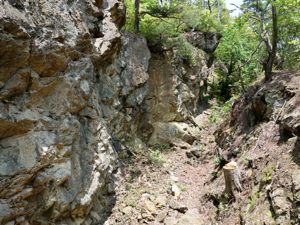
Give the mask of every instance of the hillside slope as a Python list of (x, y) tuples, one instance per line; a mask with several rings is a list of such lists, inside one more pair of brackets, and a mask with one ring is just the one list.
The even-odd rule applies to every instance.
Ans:
[[(243, 191), (237, 194), (237, 201), (233, 203), (228, 209), (220, 210), (219, 219), (224, 224), (231, 224), (235, 223), (239, 220), (241, 224), (299, 224), (300, 220), (300, 134), (300, 71), (293, 72), (284, 72), (276, 73), (272, 81), (267, 83), (258, 84), (250, 88), (247, 94), (235, 102), (231, 111), (230, 118), (224, 122), (216, 133), (216, 140), (220, 148), (220, 155), (229, 161), (232, 160), (237, 161), (242, 172), (242, 179)], [(223, 177), (221, 176), (210, 184), (214, 193), (220, 193), (223, 182)], [(220, 207), (221, 201), (216, 204)]]
[[(226, 225), (239, 224), (255, 225), (272, 224), (299, 224), (300, 184), (300, 143), (298, 133), (300, 118), (300, 75), (299, 71), (275, 73), (273, 81), (266, 83), (260, 83), (249, 88), (248, 92), (234, 103), (231, 112), (221, 125), (212, 125), (209, 121), (210, 109), (206, 110), (196, 119), (201, 130), (201, 136), (191, 145), (184, 142), (174, 142), (171, 149), (161, 149), (161, 155), (157, 155), (154, 159), (150, 157), (134, 156), (131, 162), (125, 164), (117, 193), (117, 201), (112, 214), (105, 224), (109, 225), (114, 224), (146, 224), (183, 225), (222, 224)], [(228, 161), (236, 161), (240, 167), (242, 192), (234, 191), (235, 199), (228, 199), (224, 194), (225, 184), (222, 170), (222, 166)]]

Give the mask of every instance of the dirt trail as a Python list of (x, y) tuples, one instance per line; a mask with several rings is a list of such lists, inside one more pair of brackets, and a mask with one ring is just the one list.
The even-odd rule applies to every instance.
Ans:
[[(249, 225), (300, 224), (300, 151), (299, 128), (299, 102), (300, 72), (296, 73), (278, 73), (271, 82), (258, 84), (250, 88), (247, 94), (237, 100), (233, 106), (229, 117), (218, 126), (210, 124), (208, 118), (211, 111), (209, 110), (198, 116), (195, 120), (201, 129), (198, 139), (192, 145), (182, 142), (176, 143), (169, 149), (165, 149), (153, 158), (142, 154), (137, 154), (128, 162), (124, 163), (124, 169), (116, 191), (117, 197), (115, 207), (104, 225), (140, 225), (144, 224), (161, 225), (214, 225), (218, 224), (227, 225), (244, 224)], [(238, 163), (241, 173), (241, 182), (243, 187), (241, 192), (234, 191), (235, 199), (229, 199), (224, 193), (224, 180), (221, 169), (225, 162), (233, 160)], [(217, 148), (222, 158), (216, 158), (216, 152)], [(285, 102), (288, 107), (284, 108)]]
[(140, 156), (135, 158), (133, 162), (126, 164), (123, 171), (123, 175), (118, 186), (116, 204), (111, 215), (104, 225), (127, 224), (132, 225), (138, 224), (193, 225), (208, 224), (209, 216), (207, 212), (207, 204), (204, 208), (203, 200), (207, 187), (206, 185), (212, 177), (211, 173), (214, 169), (213, 156), (215, 145), (213, 133), (214, 128), (208, 121), (208, 113), (206, 112), (201, 115), (201, 125), (201, 133), (198, 140), (192, 146), (186, 143), (177, 143), (170, 149), (163, 151), (164, 162), (159, 165), (149, 163), (148, 157)]

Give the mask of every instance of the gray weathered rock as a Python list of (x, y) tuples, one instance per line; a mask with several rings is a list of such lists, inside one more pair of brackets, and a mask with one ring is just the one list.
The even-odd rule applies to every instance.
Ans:
[(147, 71), (150, 54), (143, 38), (128, 34), (121, 34), (119, 30), (124, 23), (124, 4), (122, 0), (50, 1), (2, 1), (0, 3), (0, 170), (0, 223), (42, 224), (46, 223), (63, 224), (98, 224), (104, 221), (106, 213), (114, 203), (113, 188), (114, 176), (117, 166), (117, 152), (113, 143), (116, 138), (125, 141), (135, 129), (132, 125), (136, 119), (137, 108), (142, 102), (148, 90), (147, 84), (148, 76)]
[(175, 142), (178, 140), (182, 140), (190, 144), (192, 144), (199, 134), (200, 131), (198, 127), (188, 125), (187, 123), (181, 122), (170, 122), (166, 123), (158, 122), (153, 124), (154, 130), (151, 137), (149, 141), (150, 144), (161, 143), (159, 142), (166, 143), (164, 142), (171, 143)]
[(197, 225), (203, 225), (208, 223), (209, 222), (205, 221), (204, 222), (203, 215), (199, 214), (198, 210), (196, 209), (192, 209), (188, 211), (187, 212), (187, 213), (180, 218), (177, 224), (178, 225), (192, 225), (190, 224)]
[(209, 53), (213, 53), (217, 47), (221, 38), (221, 34), (220, 33), (208, 32), (200, 32), (194, 31), (196, 32), (189, 32), (184, 35), (190, 43), (196, 47), (197, 47), (204, 50), (205, 52)]
[(180, 204), (180, 203), (173, 199), (172, 198), (169, 202), (169, 206), (170, 208), (178, 211), (182, 213), (184, 213), (188, 211), (188, 208), (184, 205)]

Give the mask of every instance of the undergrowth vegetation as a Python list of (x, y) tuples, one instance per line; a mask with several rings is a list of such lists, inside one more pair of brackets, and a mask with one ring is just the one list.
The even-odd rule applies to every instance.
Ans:
[(151, 147), (147, 153), (147, 155), (146, 156), (151, 163), (157, 165), (157, 166), (161, 166), (162, 164), (166, 162), (166, 158), (165, 153), (170, 149), (170, 145), (166, 143), (164, 144), (156, 144)]
[(208, 118), (210, 123), (215, 124), (213, 123), (218, 123), (224, 119), (224, 118), (230, 110), (233, 103), (236, 98), (237, 97), (232, 97), (231, 99), (225, 102), (220, 101), (215, 104), (211, 107), (211, 111), (209, 116)]

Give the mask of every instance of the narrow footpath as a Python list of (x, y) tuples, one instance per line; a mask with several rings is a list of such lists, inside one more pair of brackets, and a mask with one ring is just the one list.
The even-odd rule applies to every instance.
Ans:
[[(149, 162), (149, 158), (142, 156), (135, 156), (132, 162), (125, 164), (122, 175), (119, 182), (116, 194), (117, 198), (112, 213), (104, 225), (134, 225), (149, 224), (154, 225), (158, 224), (169, 225), (200, 225), (208, 224), (212, 219), (208, 209), (207, 199), (205, 193), (209, 192), (208, 188), (206, 184), (212, 179), (212, 175), (215, 168), (214, 160), (215, 156), (214, 154), (216, 146), (213, 135), (214, 127), (208, 120), (209, 112), (206, 111), (195, 119), (202, 122), (197, 124), (201, 127), (201, 133), (198, 140), (192, 145), (184, 142), (176, 143), (170, 149), (162, 150), (160, 155), (156, 155), (156, 162)], [(213, 204), (211, 208), (213, 211)]]

